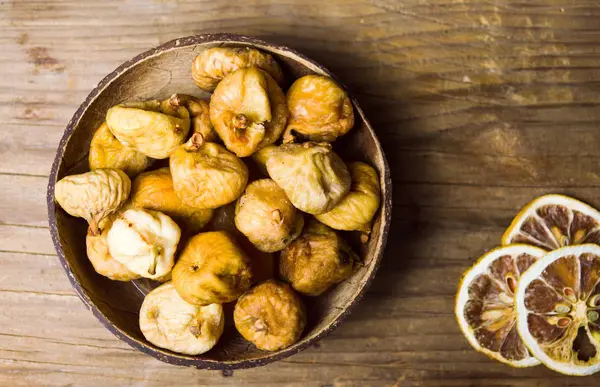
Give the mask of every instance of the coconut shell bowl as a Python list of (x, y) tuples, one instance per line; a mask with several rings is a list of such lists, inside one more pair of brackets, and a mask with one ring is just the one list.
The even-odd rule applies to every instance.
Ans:
[[(280, 351), (268, 352), (259, 350), (240, 335), (233, 324), (230, 308), (225, 307), (226, 315), (225, 330), (217, 345), (209, 351), (199, 356), (182, 355), (156, 347), (145, 339), (139, 328), (139, 312), (144, 296), (144, 288), (139, 283), (112, 281), (96, 273), (86, 255), (85, 237), (88, 227), (83, 219), (71, 217), (54, 202), (54, 191), (56, 182), (67, 175), (86, 172), (90, 142), (96, 128), (102, 123), (109, 108), (124, 101), (163, 100), (175, 93), (183, 93), (205, 98), (210, 96), (194, 84), (191, 74), (191, 65), (195, 57), (204, 50), (216, 46), (253, 47), (271, 54), (280, 64), (286, 75), (285, 91), (296, 78), (309, 74), (333, 75), (318, 63), (291, 49), (250, 37), (220, 34), (185, 37), (171, 41), (143, 53), (123, 64), (103, 79), (80, 106), (68, 124), (59, 145), (51, 171), (47, 196), (50, 230), (57, 253), (72, 285), (84, 303), (107, 329), (137, 350), (168, 363), (205, 369), (226, 370), (255, 367), (279, 360), (297, 353), (315, 343), (337, 327), (356, 306), (373, 280), (383, 255), (391, 217), (391, 185), (390, 174), (383, 151), (375, 133), (361, 109), (350, 94), (354, 107), (355, 125), (349, 133), (333, 143), (333, 149), (345, 160), (363, 161), (373, 166), (379, 174), (381, 189), (381, 207), (375, 217), (368, 242), (361, 243), (360, 236), (344, 231), (346, 238), (361, 257), (362, 264), (355, 274), (318, 297), (303, 297), (307, 312), (307, 323), (301, 338), (293, 345)], [(343, 80), (335, 79), (342, 86)]]

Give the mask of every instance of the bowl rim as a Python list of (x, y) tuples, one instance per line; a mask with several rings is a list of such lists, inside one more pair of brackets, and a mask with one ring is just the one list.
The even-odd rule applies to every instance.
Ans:
[(56, 252), (73, 288), (84, 304), (109, 331), (132, 347), (143, 353), (170, 364), (213, 370), (230, 370), (251, 368), (268, 364), (291, 356), (309, 347), (337, 328), (347, 317), (365, 294), (375, 276), (383, 257), (391, 222), (392, 200), (392, 184), (389, 166), (378, 138), (355, 98), (348, 92), (354, 106), (373, 138), (377, 151), (382, 155), (383, 167), (381, 179), (382, 183), (382, 193), (381, 219), (382, 227), (379, 248), (373, 259), (371, 271), (359, 287), (356, 295), (338, 317), (314, 336), (299, 344), (271, 353), (259, 358), (224, 361), (197, 358), (193, 359), (186, 355), (179, 355), (170, 351), (155, 348), (129, 335), (102, 313), (90, 298), (87, 291), (75, 277), (62, 249), (56, 221), (56, 206), (54, 200), (54, 192), (58, 171), (69, 139), (78, 125), (81, 118), (90, 105), (112, 81), (122, 73), (146, 59), (174, 49), (206, 43), (239, 44), (251, 46), (262, 46), (277, 51), (290, 54), (308, 63), (334, 79), (347, 91), (346, 86), (326, 68), (317, 62), (289, 47), (269, 42), (257, 37), (224, 33), (210, 33), (177, 38), (166, 42), (148, 50), (123, 63), (99, 82), (78, 108), (68, 123), (57, 148), (57, 152), (51, 168), (47, 190), (47, 203), (50, 232)]

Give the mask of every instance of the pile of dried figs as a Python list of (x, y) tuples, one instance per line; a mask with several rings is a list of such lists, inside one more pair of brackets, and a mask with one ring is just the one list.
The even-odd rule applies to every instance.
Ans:
[(192, 78), (199, 88), (212, 93), (210, 101), (179, 93), (164, 101), (131, 101), (112, 106), (90, 142), (89, 172), (65, 177), (56, 183), (55, 199), (68, 214), (85, 219), (89, 225), (86, 242), (88, 259), (98, 273), (113, 280), (128, 281), (145, 278), (161, 284), (145, 296), (139, 315), (140, 331), (153, 345), (190, 356), (205, 353), (217, 343), (224, 329), (223, 304), (235, 302), (233, 321), (240, 334), (260, 350), (277, 351), (298, 342), (306, 323), (306, 311), (301, 296), (318, 296), (353, 274), (362, 261), (338, 231), (361, 231), (362, 241), (367, 242), (372, 220), (380, 205), (379, 176), (373, 167), (362, 162), (345, 162), (334, 152), (330, 143), (349, 132), (354, 124), (353, 106), (346, 92), (329, 77), (311, 74), (297, 79), (284, 94), (284, 72), (271, 55), (255, 49), (219, 47), (205, 50), (192, 63)]

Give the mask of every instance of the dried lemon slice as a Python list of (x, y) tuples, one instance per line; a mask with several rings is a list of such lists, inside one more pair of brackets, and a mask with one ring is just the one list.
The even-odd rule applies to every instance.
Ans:
[(455, 312), (458, 323), (463, 333), (473, 347), (491, 358), (515, 367), (528, 367), (538, 365), (539, 361), (532, 357), (525, 345), (519, 337), (515, 323), (514, 294), (521, 274), (538, 259), (544, 255), (545, 251), (536, 247), (519, 244), (497, 248), (483, 255), (465, 274), (459, 287), (456, 301)]
[(516, 296), (517, 323), (519, 334), (533, 355), (549, 368), (564, 374), (575, 375), (587, 375), (600, 371), (600, 246), (593, 244), (585, 244), (578, 246), (569, 246), (550, 252), (534, 264), (522, 275)]
[(600, 243), (600, 212), (588, 205), (570, 197), (552, 194), (539, 197), (528, 204), (520, 211), (502, 237), (502, 244), (522, 243), (536, 246), (548, 250), (552, 250), (569, 245), (576, 245), (584, 243)]

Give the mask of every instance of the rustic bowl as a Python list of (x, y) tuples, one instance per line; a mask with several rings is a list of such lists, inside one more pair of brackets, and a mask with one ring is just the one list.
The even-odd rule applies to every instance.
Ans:
[(260, 351), (237, 334), (229, 316), (224, 335), (214, 349), (200, 356), (187, 356), (159, 348), (146, 341), (138, 326), (138, 312), (144, 296), (133, 283), (112, 281), (96, 273), (86, 256), (85, 237), (87, 226), (83, 219), (74, 219), (54, 204), (54, 190), (56, 181), (67, 175), (86, 171), (90, 141), (95, 129), (103, 122), (108, 107), (129, 100), (164, 99), (176, 92), (196, 95), (202, 97), (207, 96), (194, 85), (191, 76), (191, 61), (206, 48), (217, 46), (252, 46), (270, 53), (281, 63), (289, 82), (300, 76), (311, 73), (331, 75), (327, 69), (293, 50), (249, 37), (221, 34), (209, 34), (176, 39), (141, 54), (117, 68), (97, 85), (72, 117), (60, 142), (50, 175), (47, 197), (50, 228), (55, 248), (72, 285), (85, 304), (111, 332), (135, 348), (158, 359), (172, 364), (223, 370), (255, 367), (290, 356), (306, 348), (337, 327), (363, 295), (373, 278), (382, 257), (391, 219), (391, 181), (387, 163), (378, 139), (355, 100), (356, 124), (351, 133), (334, 143), (334, 148), (345, 159), (363, 160), (374, 166), (379, 173), (382, 190), (382, 205), (374, 224), (370, 240), (365, 246), (355, 242), (355, 247), (361, 252), (365, 263), (353, 276), (317, 298), (305, 298), (308, 312), (308, 323), (301, 339), (291, 347), (275, 352)]

